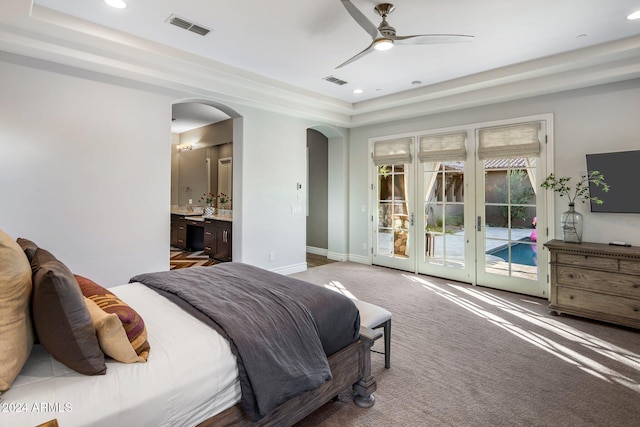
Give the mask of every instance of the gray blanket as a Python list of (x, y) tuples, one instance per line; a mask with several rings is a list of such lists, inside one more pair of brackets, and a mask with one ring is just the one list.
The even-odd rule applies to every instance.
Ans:
[(242, 263), (226, 263), (207, 267), (199, 267), (139, 275), (132, 278), (130, 282), (140, 282), (161, 293), (213, 327), (230, 341), (232, 349), (238, 360), (243, 407), (251, 420), (256, 421), (288, 399), (305, 391), (312, 390), (332, 378), (326, 356), (358, 339), (359, 317), (357, 309), (349, 299), (336, 293), (308, 283)]

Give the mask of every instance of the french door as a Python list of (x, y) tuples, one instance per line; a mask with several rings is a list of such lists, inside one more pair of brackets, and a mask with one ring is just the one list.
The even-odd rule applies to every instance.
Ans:
[(374, 146), (374, 155), (377, 159), (374, 168), (374, 185), (371, 187), (376, 189), (375, 211), (378, 215), (373, 221), (375, 225), (373, 233), (373, 252), (374, 264), (408, 271), (412, 271), (415, 263), (415, 241), (413, 229), (415, 224), (414, 189), (413, 167), (410, 152), (413, 142), (413, 138), (402, 138)]
[(544, 197), (540, 197), (537, 183), (546, 171), (546, 162), (541, 161), (541, 156), (546, 156), (546, 148), (538, 141), (545, 140), (546, 119), (531, 122), (452, 130), (414, 135), (394, 140), (394, 147), (389, 150), (388, 140), (372, 141), (372, 156), (374, 161), (373, 186), (373, 238), (372, 263), (379, 265), (537, 296), (546, 296), (546, 264), (541, 242), (537, 238), (537, 229), (546, 230), (546, 217), (537, 213), (544, 212)]

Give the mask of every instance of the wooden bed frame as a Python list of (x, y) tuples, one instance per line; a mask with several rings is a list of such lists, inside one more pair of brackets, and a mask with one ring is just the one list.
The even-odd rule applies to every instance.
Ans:
[(318, 388), (298, 396), (284, 403), (256, 423), (251, 422), (241, 408), (240, 403), (201, 423), (197, 427), (250, 426), (291, 426), (317, 409), (351, 386), (355, 392), (354, 401), (358, 406), (367, 408), (373, 406), (374, 402), (373, 393), (376, 389), (376, 382), (371, 373), (371, 346), (383, 333), (362, 327), (360, 327), (360, 338), (352, 344), (335, 353), (328, 358), (333, 378)]

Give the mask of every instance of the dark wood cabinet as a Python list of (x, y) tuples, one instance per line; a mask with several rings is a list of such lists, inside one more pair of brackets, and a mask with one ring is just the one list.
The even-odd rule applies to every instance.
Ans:
[(170, 245), (181, 249), (187, 249), (187, 226), (185, 218), (183, 216), (172, 214), (171, 217), (171, 223), (170, 230), (171, 230), (170, 241)]
[(215, 238), (215, 231), (213, 221), (212, 219), (206, 219), (204, 227), (204, 248), (203, 252), (207, 255), (212, 258), (215, 252), (216, 243)]
[(232, 224), (230, 221), (226, 221), (211, 219), (206, 219), (204, 229), (204, 253), (217, 260), (222, 261), (232, 261)]

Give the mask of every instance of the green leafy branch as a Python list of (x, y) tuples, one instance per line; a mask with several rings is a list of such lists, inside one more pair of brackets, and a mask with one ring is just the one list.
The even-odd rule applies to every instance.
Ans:
[(542, 188), (548, 189), (557, 193), (562, 197), (564, 196), (568, 198), (570, 204), (574, 204), (576, 200), (581, 200), (584, 204), (586, 200), (590, 200), (597, 204), (603, 204), (602, 200), (595, 196), (591, 196), (589, 189), (589, 183), (593, 183), (596, 187), (601, 188), (603, 192), (608, 192), (610, 187), (605, 181), (604, 175), (598, 171), (589, 171), (586, 175), (582, 175), (579, 181), (572, 188), (570, 185), (571, 177), (556, 177), (553, 173), (549, 175), (541, 185)]

